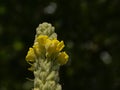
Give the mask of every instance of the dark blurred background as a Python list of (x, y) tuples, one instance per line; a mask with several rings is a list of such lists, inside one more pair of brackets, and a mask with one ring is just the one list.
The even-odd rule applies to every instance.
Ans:
[(66, 65), (61, 67), (60, 72), (60, 82), (64, 90), (120, 90), (120, 0), (0, 0), (0, 90), (30, 90), (33, 86), (33, 79), (34, 77), (32, 73), (26, 69), (30, 66), (26, 63), (25, 58), (29, 47), (32, 46), (37, 26), (38, 28), (39, 23), (48, 22), (55, 26), (56, 32), (58, 35), (59, 40), (64, 40), (66, 47), (63, 49), (66, 50), (70, 57), (69, 61)]

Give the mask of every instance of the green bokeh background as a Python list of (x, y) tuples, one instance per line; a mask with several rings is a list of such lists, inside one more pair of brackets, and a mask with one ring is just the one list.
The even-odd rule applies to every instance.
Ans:
[(58, 35), (59, 40), (64, 40), (66, 47), (64, 48), (70, 56), (69, 62), (64, 66), (61, 67), (60, 72), (60, 82), (64, 90), (120, 90), (120, 1), (118, 0), (0, 0), (0, 90), (31, 90), (33, 86), (33, 79), (34, 77), (32, 73), (26, 69), (30, 66), (26, 63), (25, 59), (28, 49), (33, 44), (34, 38), (36, 31), (36, 29), (40, 23), (44, 22), (48, 22), (55, 26), (55, 30)]

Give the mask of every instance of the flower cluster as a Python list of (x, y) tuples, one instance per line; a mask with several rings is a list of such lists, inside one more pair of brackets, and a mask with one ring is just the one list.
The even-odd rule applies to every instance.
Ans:
[(61, 52), (61, 51), (64, 47), (65, 46), (63, 41), (58, 41), (55, 37), (54, 39), (50, 39), (47, 35), (39, 35), (36, 39), (36, 40), (32, 48), (29, 48), (29, 50), (26, 57), (27, 62), (29, 62), (31, 64), (35, 62), (36, 58), (42, 57), (46, 57), (47, 58), (56, 60), (60, 65), (66, 64), (68, 60), (69, 57), (66, 52)]
[(63, 41), (61, 41), (57, 40), (57, 35), (54, 31), (54, 27), (49, 23), (43, 22), (45, 23), (40, 24), (36, 30), (35, 40), (33, 46), (29, 48), (29, 50), (26, 56), (26, 60), (31, 66), (32, 67), (28, 69), (32, 71), (33, 71), (34, 75), (34, 89), (32, 90), (62, 90), (62, 88), (60, 84), (59, 83), (59, 71), (60, 65), (63, 65), (67, 63), (69, 57), (66, 52), (62, 51), (62, 50), (64, 47), (65, 46)]

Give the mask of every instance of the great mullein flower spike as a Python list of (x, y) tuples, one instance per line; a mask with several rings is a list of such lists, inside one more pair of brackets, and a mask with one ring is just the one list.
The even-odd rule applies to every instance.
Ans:
[(36, 30), (36, 34), (34, 43), (32, 47), (30, 47), (26, 57), (26, 61), (32, 66), (28, 69), (32, 71), (33, 71), (35, 77), (34, 82), (34, 89), (32, 90), (62, 90), (61, 85), (59, 83), (59, 69), (60, 65), (63, 65), (67, 63), (69, 57), (66, 52), (63, 52), (62, 50), (64, 47), (65, 46), (63, 41), (61, 41), (57, 40), (57, 35), (54, 31), (54, 27), (51, 24), (47, 23), (42, 23), (44, 24), (40, 24)]

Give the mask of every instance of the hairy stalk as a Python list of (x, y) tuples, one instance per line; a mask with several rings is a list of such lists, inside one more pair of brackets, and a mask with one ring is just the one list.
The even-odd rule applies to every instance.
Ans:
[(32, 90), (62, 90), (61, 85), (59, 83), (59, 71), (60, 65), (66, 64), (68, 60), (69, 56), (64, 52), (60, 51), (64, 48), (64, 42), (62, 41), (58, 41), (57, 39), (57, 35), (54, 31), (54, 27), (51, 24), (47, 23), (42, 23), (44, 24), (40, 24), (36, 30), (35, 40), (33, 45), (29, 50), (26, 57), (26, 61), (32, 66), (28, 69), (32, 71), (33, 71), (35, 77), (34, 82), (34, 89)]

